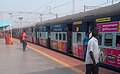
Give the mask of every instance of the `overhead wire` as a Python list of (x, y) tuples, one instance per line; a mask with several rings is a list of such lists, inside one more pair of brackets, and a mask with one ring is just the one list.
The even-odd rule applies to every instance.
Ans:
[[(50, 4), (55, 0), (50, 0), (50, 1), (38, 8), (32, 11), (33, 12), (37, 11), (42, 8), (49, 4)], [(24, 17), (28, 16), (28, 14), (26, 15), (24, 15)], [(28, 17), (27, 21), (29, 19)]]
[[(57, 8), (65, 5), (71, 2), (72, 2), (72, 0), (67, 2), (66, 2), (60, 5), (56, 6), (50, 9), (53, 10), (51, 9), (56, 9)], [(53, 2), (55, 0), (52, 0), (42, 6), (35, 10), (33, 11), (38, 11), (36, 10), (40, 9), (45, 6)], [(44, 13), (48, 11), (46, 10), (42, 12), (39, 13)]]
[[(66, 5), (71, 4), (69, 3), (73, 2), (73, 0), (66, 2), (60, 5), (56, 6), (50, 9), (52, 10), (63, 6)], [(83, 0), (78, 0), (75, 2), (79, 2)]]
[[(54, 9), (58, 8), (62, 6), (67, 5), (67, 4), (72, 2), (73, 0), (66, 2), (60, 5), (56, 6), (52, 8), (51, 9), (51, 10)], [(40, 12), (43, 13), (47, 11), (42, 11), (44, 12)]]

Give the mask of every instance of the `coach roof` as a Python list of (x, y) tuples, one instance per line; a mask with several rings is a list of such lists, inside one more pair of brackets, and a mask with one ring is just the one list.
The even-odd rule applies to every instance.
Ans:
[(50, 24), (63, 23), (69, 23), (79, 20), (91, 19), (101, 17), (105, 16), (103, 17), (107, 16), (116, 15), (120, 15), (119, 12), (120, 14), (120, 3), (118, 3), (113, 5), (112, 5), (104, 7), (103, 7), (96, 9), (84, 12), (76, 13), (78, 14), (69, 15), (62, 17), (57, 18), (45, 21), (37, 23), (37, 25), (45, 25)]

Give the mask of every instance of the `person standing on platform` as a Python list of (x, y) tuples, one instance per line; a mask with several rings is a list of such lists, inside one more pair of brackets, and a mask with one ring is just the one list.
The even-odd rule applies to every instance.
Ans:
[(12, 44), (11, 43), (10, 37), (11, 38), (9, 33), (8, 35), (8, 44)]
[(87, 48), (88, 43), (89, 39), (89, 33), (87, 31), (86, 34), (83, 40), (83, 44), (84, 56), (84, 61), (85, 59)]
[(23, 51), (26, 51), (27, 42), (26, 39), (27, 41), (26, 30), (24, 28), (22, 35), (22, 41), (23, 47)]
[(8, 45), (9, 43), (9, 35), (7, 31), (4, 36), (5, 40), (5, 44)]
[(99, 70), (99, 63), (98, 65), (99, 61), (99, 57), (100, 51), (98, 43), (99, 31), (97, 28), (93, 30), (92, 36), (88, 42), (88, 44), (86, 56), (85, 60), (86, 66), (86, 74), (98, 74)]

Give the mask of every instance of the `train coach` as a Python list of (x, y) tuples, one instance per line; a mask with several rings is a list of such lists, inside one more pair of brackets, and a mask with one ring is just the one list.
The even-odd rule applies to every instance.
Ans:
[(37, 25), (36, 28), (36, 34), (37, 32), (36, 37), (36, 43), (39, 45), (50, 48), (50, 44), (49, 46), (50, 41), (48, 40), (50, 40), (49, 37), (49, 31), (48, 26), (42, 25)]
[(105, 64), (120, 68), (120, 44), (119, 46), (120, 42), (120, 15), (115, 15), (115, 16), (100, 18), (96, 19), (96, 26), (99, 27), (100, 31), (99, 29), (100, 33), (99, 35), (99, 39), (100, 53), (101, 51), (100, 58), (100, 62)]
[(29, 42), (33, 42), (33, 27), (27, 27), (26, 29), (27, 41)]
[(108, 68), (113, 69), (119, 71), (120, 69), (120, 9), (120, 3), (105, 7), (101, 7), (101, 8), (85, 12), (83, 12), (58, 18), (41, 22), (37, 23), (36, 26), (32, 27), (34, 28), (34, 37), (32, 40), (32, 42), (42, 46), (47, 47), (51, 49), (57, 50), (62, 52), (79, 58), (80, 59), (84, 60), (85, 56), (85, 52), (83, 49), (83, 40), (85, 36), (85, 32), (89, 32), (91, 27), (92, 28), (98, 27), (100, 32), (99, 37), (99, 44), (101, 53), (100, 54), (100, 63), (102, 66), (106, 66)]

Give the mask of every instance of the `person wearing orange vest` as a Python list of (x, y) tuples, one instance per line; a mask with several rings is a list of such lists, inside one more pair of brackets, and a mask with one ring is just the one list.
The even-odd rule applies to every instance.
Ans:
[(27, 41), (26, 30), (24, 28), (22, 35), (22, 39), (23, 47), (23, 51), (26, 51), (27, 42), (26, 39)]
[(11, 44), (10, 35), (9, 33), (8, 36), (8, 44)]
[(9, 39), (8, 41), (9, 37), (9, 35), (6, 31), (5, 37), (4, 35), (5, 40), (5, 44), (8, 45), (9, 43)]

